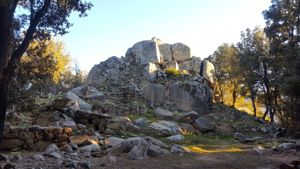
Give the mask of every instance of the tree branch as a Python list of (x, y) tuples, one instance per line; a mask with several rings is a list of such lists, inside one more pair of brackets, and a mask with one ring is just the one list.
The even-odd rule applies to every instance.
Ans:
[(30, 25), (26, 33), (25, 37), (19, 47), (14, 51), (10, 60), (7, 68), (9, 69), (7, 73), (11, 73), (15, 69), (16, 65), (19, 61), (21, 57), (25, 52), (29, 45), (31, 40), (32, 40), (33, 36), (36, 31), (37, 26), (39, 23), (42, 17), (44, 16), (48, 9), (50, 5), (51, 0), (45, 0), (45, 2), (42, 8), (35, 14), (33, 18), (30, 22)]

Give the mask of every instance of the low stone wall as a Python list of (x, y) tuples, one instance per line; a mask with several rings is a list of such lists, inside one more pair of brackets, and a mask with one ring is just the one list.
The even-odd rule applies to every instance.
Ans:
[(6, 130), (2, 141), (0, 147), (1, 150), (7, 150), (28, 149), (42, 149), (51, 143), (55, 143), (59, 146), (62, 146), (68, 143), (68, 137), (72, 135), (72, 128), (64, 127), (46, 127), (34, 126), (26, 128), (19, 127), (15, 127), (8, 125), (6, 125)]

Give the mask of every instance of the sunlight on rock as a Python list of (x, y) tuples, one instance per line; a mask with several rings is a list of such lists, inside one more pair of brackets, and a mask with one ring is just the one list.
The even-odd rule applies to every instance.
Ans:
[(232, 152), (240, 152), (244, 151), (239, 148), (233, 148), (235, 147), (231, 148), (217, 149), (206, 149), (199, 146), (186, 146), (185, 148), (192, 152), (197, 153), (217, 153)]

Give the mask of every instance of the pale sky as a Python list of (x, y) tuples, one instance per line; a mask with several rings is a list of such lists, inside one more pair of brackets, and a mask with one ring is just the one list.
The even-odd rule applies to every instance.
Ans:
[(205, 58), (211, 54), (223, 43), (237, 43), (240, 38), (240, 32), (248, 28), (252, 29), (256, 26), (265, 26), (262, 11), (268, 9), (272, 0), (90, 0), (95, 6), (88, 12), (89, 16), (85, 18), (78, 18), (77, 15), (70, 18), (74, 25), (70, 30), (70, 33), (60, 38), (65, 44), (66, 49), (75, 62), (76, 61), (83, 70), (89, 71), (93, 65), (98, 64), (111, 56), (124, 56), (127, 49), (137, 42), (144, 40), (149, 40), (153, 37), (160, 38), (163, 42), (172, 43), (181, 42), (191, 47), (192, 55)]

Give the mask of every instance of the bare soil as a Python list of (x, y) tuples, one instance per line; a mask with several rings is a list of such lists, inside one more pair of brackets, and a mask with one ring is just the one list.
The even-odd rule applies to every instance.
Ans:
[[(104, 169), (278, 169), (280, 164), (285, 163), (289, 164), (292, 160), (300, 160), (300, 152), (284, 153), (275, 152), (271, 150), (265, 150), (262, 155), (257, 154), (254, 150), (247, 150), (240, 152), (232, 152), (210, 153), (193, 153), (173, 154), (155, 158), (149, 158), (142, 160), (129, 160), (126, 154), (122, 154), (118, 156), (115, 156), (116, 160), (115, 162), (110, 160), (106, 156), (99, 158), (87, 158), (82, 161), (90, 161), (93, 169), (103, 168)], [(59, 166), (58, 160), (46, 156), (44, 161), (38, 161), (31, 159), (32, 155), (37, 154), (37, 152), (18, 152), (17, 154), (22, 155), (22, 160), (13, 162), (17, 169), (59, 169), (64, 167)], [(0, 165), (3, 167), (5, 163), (0, 161)]]

